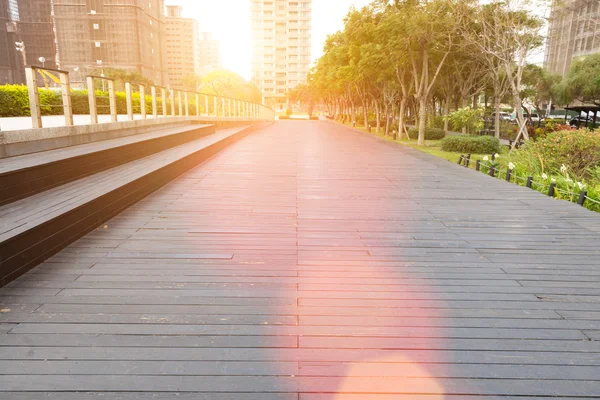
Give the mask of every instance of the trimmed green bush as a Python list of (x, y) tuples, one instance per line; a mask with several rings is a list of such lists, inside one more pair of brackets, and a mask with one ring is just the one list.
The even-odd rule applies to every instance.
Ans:
[[(440, 140), (444, 138), (445, 137), (445, 133), (443, 129), (434, 128), (430, 127), (426, 127), (428, 128), (425, 128), (425, 140)], [(418, 139), (418, 129), (416, 128), (410, 128), (408, 131), (409, 137), (414, 140)]]
[(311, 115), (310, 120), (318, 120), (321, 119), (317, 116), (312, 116)]
[(469, 136), (462, 135), (458, 136), (450, 136), (443, 139), (441, 143), (441, 147), (443, 151), (477, 154), (492, 154), (499, 153), (500, 149), (500, 143), (498, 139), (490, 136)]
[(279, 118), (279, 120), (289, 120), (290, 118), (290, 116), (286, 115), (280, 115)]

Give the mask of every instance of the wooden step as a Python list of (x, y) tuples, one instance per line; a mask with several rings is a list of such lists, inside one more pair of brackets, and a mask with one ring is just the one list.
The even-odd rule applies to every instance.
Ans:
[(212, 135), (192, 141), (68, 183), (0, 207), (0, 285), (4, 285), (27, 271), (83, 235), (101, 225), (107, 220), (181, 174), (207, 159), (235, 141), (264, 125), (263, 123), (244, 127), (232, 128), (219, 131)]

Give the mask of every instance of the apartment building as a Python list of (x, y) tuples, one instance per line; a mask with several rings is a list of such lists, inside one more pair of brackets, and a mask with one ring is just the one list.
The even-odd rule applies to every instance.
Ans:
[(587, 55), (600, 52), (600, 0), (556, 0), (552, 6), (544, 65), (550, 71), (564, 76), (568, 73), (573, 59)]
[(186, 77), (197, 75), (201, 75), (200, 44), (200, 38), (199, 25), (196, 20), (189, 18), (184, 18), (182, 14), (183, 8), (177, 5), (167, 6), (167, 11), (165, 21), (165, 37), (166, 61), (170, 85), (176, 88), (182, 88)]
[(38, 65), (56, 69), (56, 52), (52, 25), (51, 8), (51, 0), (0, 0), (0, 84), (11, 83), (25, 83), (24, 65)]
[(212, 37), (212, 33), (208, 32), (201, 32), (200, 37), (200, 70), (199, 75), (204, 76), (217, 69), (221, 68), (222, 64), (220, 48), (220, 42)]
[(165, 60), (166, 55), (162, 38), (165, 32), (164, 0), (53, 0), (54, 24), (59, 57), (58, 62), (61, 68), (71, 71), (77, 71), (83, 75), (106, 68), (113, 68), (139, 72), (159, 85), (168, 85), (168, 77)]
[(265, 103), (283, 108), (288, 101), (287, 93), (301, 83), (305, 83), (310, 66), (311, 48), (311, 42), (312, 0), (252, 0), (251, 8), (252, 16), (253, 59), (252, 63), (253, 69), (252, 80), (261, 89)]

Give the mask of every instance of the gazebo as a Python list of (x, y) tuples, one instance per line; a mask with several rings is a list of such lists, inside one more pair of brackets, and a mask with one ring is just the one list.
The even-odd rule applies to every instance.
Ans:
[[(591, 121), (592, 126), (596, 126), (596, 123), (598, 119), (598, 114), (600, 111), (600, 106), (592, 105), (581, 105), (579, 106), (565, 107), (565, 110), (578, 112), (579, 116), (578, 127), (581, 127), (582, 120), (581, 115), (582, 117), (582, 112), (585, 113), (585, 127), (589, 127), (588, 126)], [(590, 118), (590, 114), (594, 113), (593, 114), (593, 118)]]

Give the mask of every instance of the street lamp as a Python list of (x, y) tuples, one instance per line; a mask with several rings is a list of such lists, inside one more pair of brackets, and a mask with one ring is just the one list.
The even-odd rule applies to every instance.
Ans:
[(45, 57), (41, 56), (38, 60), (42, 63), (43, 68), (45, 68), (45, 61), (46, 61)]
[(23, 64), (26, 68), (27, 65), (26, 56), (25, 46), (24, 42), (15, 42), (16, 50), (22, 53), (23, 63)]

